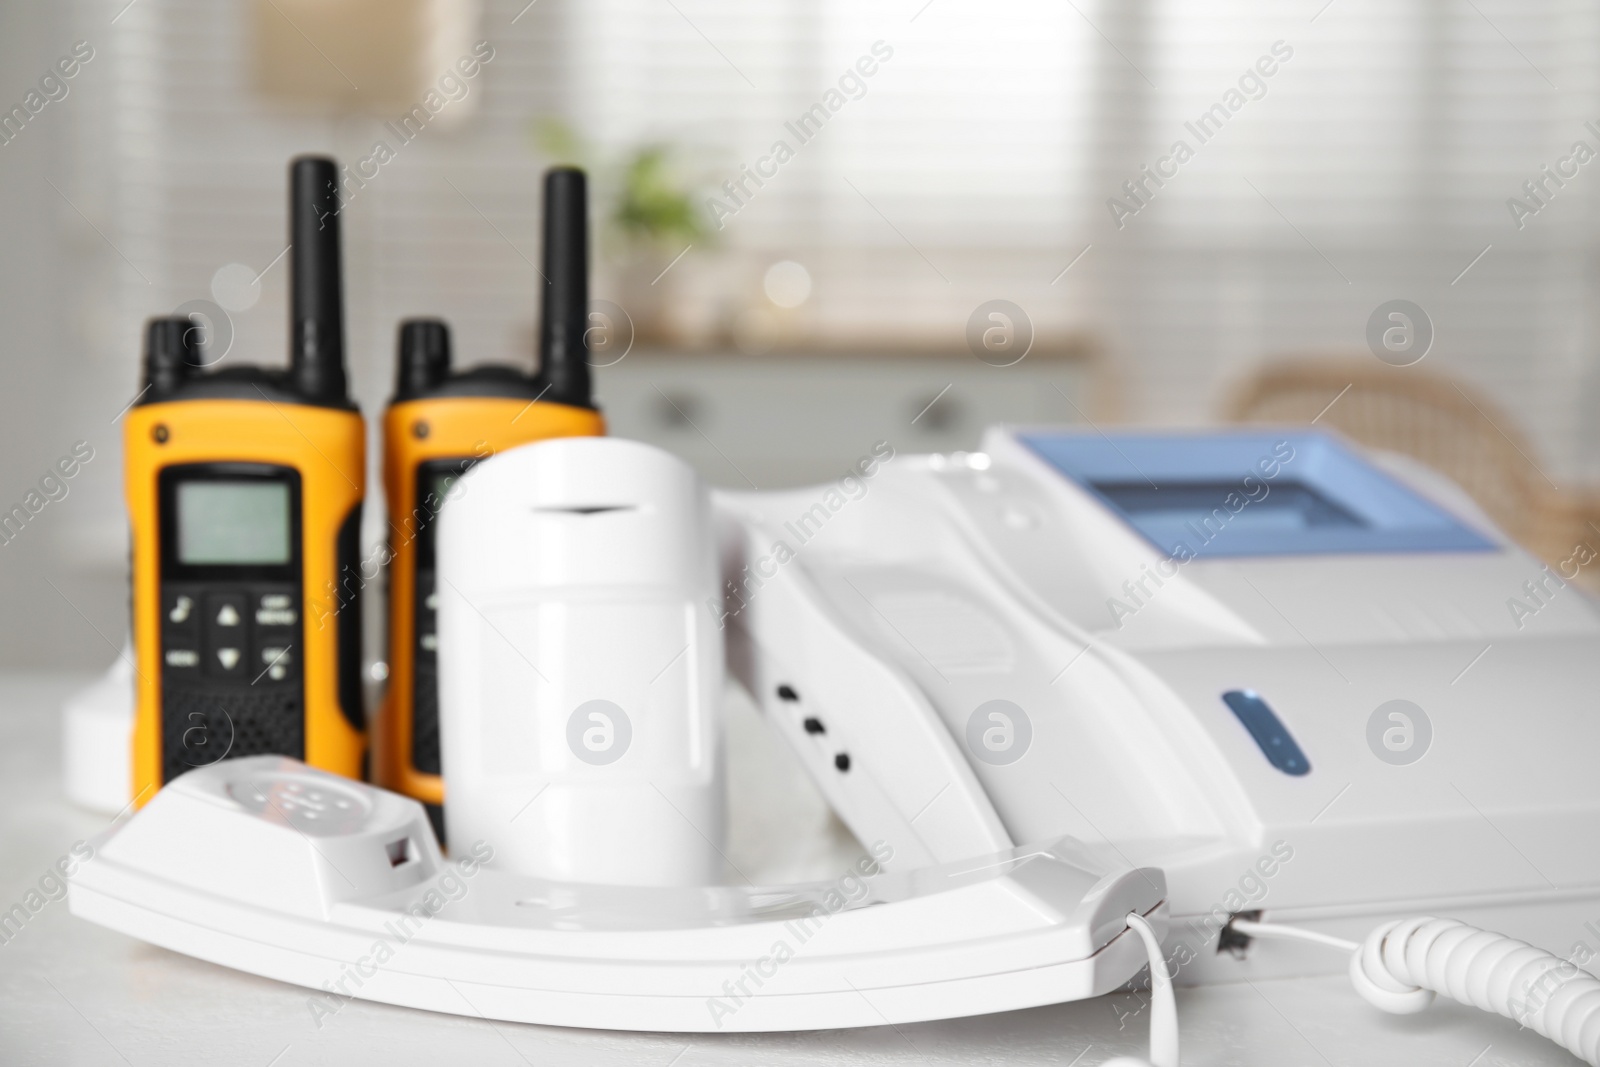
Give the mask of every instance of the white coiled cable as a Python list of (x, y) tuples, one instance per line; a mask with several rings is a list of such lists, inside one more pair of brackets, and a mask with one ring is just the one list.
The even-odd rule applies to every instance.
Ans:
[(1455, 920), (1422, 917), (1387, 923), (1371, 932), (1351, 959), (1350, 975), (1358, 993), (1368, 1002), (1390, 1013), (1407, 1014), (1424, 1010), (1437, 993), (1500, 1014), (1556, 1042), (1593, 1067), (1600, 1067), (1600, 981), (1563, 959), (1520, 940), (1473, 927)]
[[(1600, 1067), (1600, 981), (1567, 961), (1528, 943), (1449, 919), (1419, 917), (1380, 925), (1359, 944), (1309, 930), (1237, 919), (1230, 926), (1249, 937), (1294, 939), (1319, 943), (1351, 953), (1349, 974), (1359, 996), (1392, 1015), (1423, 1011), (1438, 993), (1487, 1011), (1496, 1012), (1551, 1039), (1592, 1067)], [(1109, 1061), (1102, 1067), (1178, 1067), (1176, 1009), (1170, 996), (1153, 1004), (1150, 1060), (1123, 1057)], [(1158, 945), (1143, 918), (1130, 914), (1129, 926), (1145, 941), (1154, 985), (1171, 987)]]

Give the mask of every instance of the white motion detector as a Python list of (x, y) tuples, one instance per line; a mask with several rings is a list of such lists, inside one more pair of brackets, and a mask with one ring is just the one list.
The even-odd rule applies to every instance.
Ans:
[(587, 883), (701, 885), (720, 880), (725, 795), (718, 710), (723, 678), (723, 645), (706, 603), (720, 584), (710, 524), (708, 491), (688, 465), (661, 449), (622, 439), (577, 436), (520, 446), (478, 463), (453, 489), (438, 527), (440, 720), (447, 834), (451, 841), (487, 840), (495, 849), (495, 864), (524, 874)]

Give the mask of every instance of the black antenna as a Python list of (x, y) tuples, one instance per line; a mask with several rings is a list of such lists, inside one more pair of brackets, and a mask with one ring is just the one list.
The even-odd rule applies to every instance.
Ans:
[(396, 402), (427, 394), (446, 380), (449, 374), (451, 358), (449, 327), (439, 319), (410, 319), (402, 322), (399, 329), (399, 351)]
[(588, 270), (586, 177), (581, 169), (561, 166), (547, 171), (544, 184), (543, 245), (543, 275), (539, 345), (539, 374), (548, 384), (547, 401), (587, 407), (592, 404), (586, 336), (588, 313)]
[(159, 317), (150, 319), (147, 325), (145, 356), (145, 387), (156, 396), (171, 394), (181, 386), (191, 367), (198, 367), (201, 362), (199, 347), (200, 327), (188, 317)]
[(289, 380), (293, 389), (309, 400), (340, 403), (348, 396), (344, 361), (340, 256), (338, 175), (334, 160), (324, 157), (299, 157), (292, 161), (290, 170), (291, 320)]

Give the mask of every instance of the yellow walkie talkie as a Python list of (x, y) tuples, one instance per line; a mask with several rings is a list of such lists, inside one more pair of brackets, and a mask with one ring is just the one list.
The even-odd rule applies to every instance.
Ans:
[(444, 792), (440, 768), (433, 522), (454, 480), (482, 458), (509, 447), (547, 438), (604, 434), (604, 421), (592, 403), (586, 337), (588, 310), (587, 198), (584, 173), (574, 168), (555, 168), (546, 174), (544, 184), (542, 296), (538, 372), (530, 374), (511, 366), (486, 365), (452, 373), (448, 327), (438, 320), (409, 320), (400, 326), (397, 392), (384, 417), (384, 476), (390, 527), (388, 688), (374, 731), (374, 776), (380, 784), (425, 802), (438, 829)]
[(343, 575), (356, 575), (365, 468), (364, 421), (349, 396), (344, 365), (337, 176), (332, 159), (305, 157), (290, 164), (290, 361), (284, 372), (246, 365), (202, 371), (196, 324), (186, 319), (156, 319), (148, 325), (144, 391), (125, 419), (125, 488), (131, 523), (133, 628), (138, 670), (133, 759), (134, 803), (141, 805), (163, 784), (194, 767), (245, 755), (283, 754), (335, 773), (361, 776), (365, 725), (361, 700), (359, 599), (337, 595)]

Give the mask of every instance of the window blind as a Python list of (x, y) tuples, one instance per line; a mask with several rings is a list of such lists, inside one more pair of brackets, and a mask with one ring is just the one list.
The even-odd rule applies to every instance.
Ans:
[[(1584, 165), (1518, 225), (1507, 204), (1582, 139), (1598, 151), (1600, 10), (1571, 0), (1396, 4), (1365, 0), (1281, 4), (1009, 0), (983, 5), (780, 0), (488, 0), (480, 24), (496, 55), (473, 86), (477, 111), (454, 129), (428, 129), (384, 165), (346, 214), (351, 353), (365, 403), (386, 394), (394, 324), (403, 314), (450, 317), (464, 362), (531, 353), (541, 157), (532, 130), (540, 118), (564, 119), (606, 161), (647, 143), (666, 143), (709, 222), (717, 201), (735, 208), (662, 282), (706, 339), (762, 300), (760, 276), (777, 259), (801, 261), (815, 285), (793, 316), (810, 342), (958, 345), (968, 314), (984, 299), (1018, 302), (1042, 333), (1087, 329), (1105, 340), (1139, 419), (1194, 422), (1210, 416), (1235, 380), (1271, 355), (1321, 349), (1363, 353), (1366, 316), (1386, 299), (1414, 299), (1430, 313), (1437, 335), (1428, 363), (1486, 387), (1536, 441), (1545, 470), (1560, 484), (1598, 473), (1592, 240), (1600, 163)], [(84, 32), (105, 54), (116, 87), (83, 110), (67, 191), (117, 247), (84, 280), (91, 319), (94, 345), (130, 379), (139, 321), (209, 291), (215, 270), (233, 262), (264, 269), (282, 249), (283, 161), (308, 147), (359, 160), (385, 135), (382, 116), (315, 117), (273, 107), (251, 91), (245, 6), (201, 0), (140, 0), (109, 25), (122, 0), (79, 0)], [(238, 358), (281, 360), (284, 310), (281, 264), (264, 274), (259, 302), (232, 315)], [(1123, 190), (1183, 139), (1194, 153), (1136, 206)], [(794, 153), (735, 206), (724, 189), (781, 141)], [(599, 296), (616, 287), (616, 247), (599, 245)], [(819, 105), (828, 113), (802, 144), (791, 126)], [(1273, 74), (1240, 81), (1277, 47)], [(875, 73), (843, 79), (872, 57)]]

